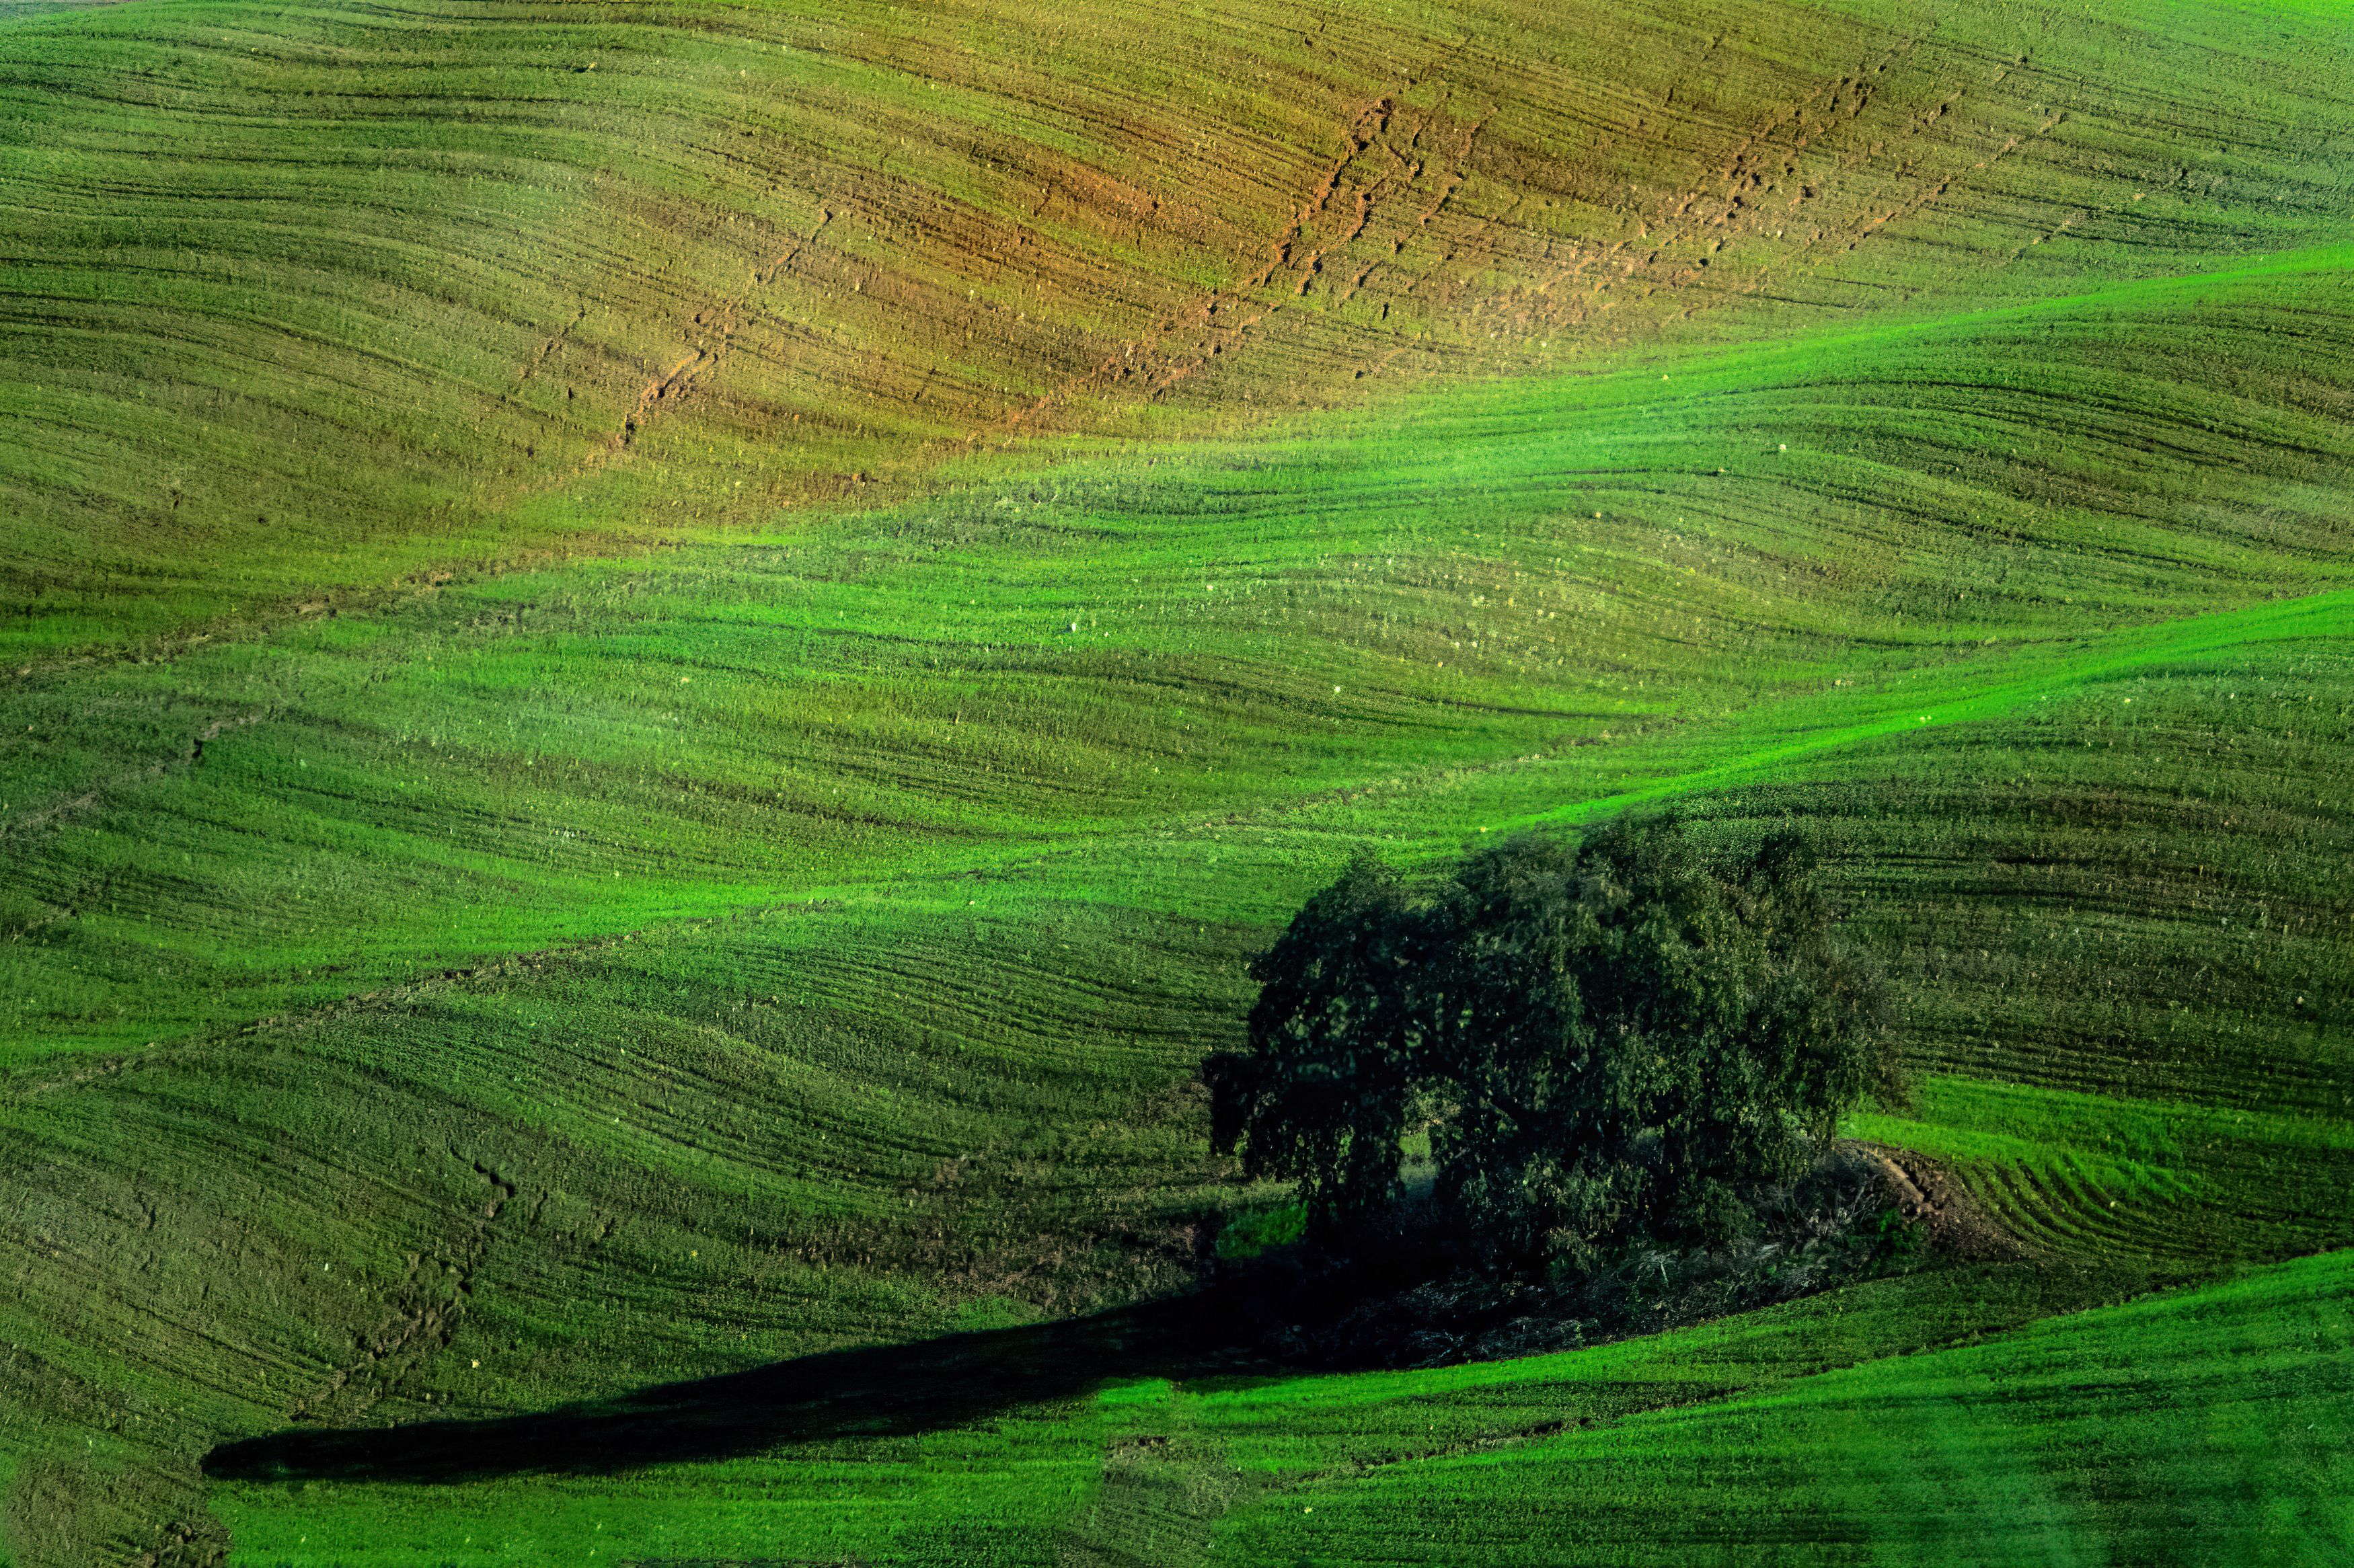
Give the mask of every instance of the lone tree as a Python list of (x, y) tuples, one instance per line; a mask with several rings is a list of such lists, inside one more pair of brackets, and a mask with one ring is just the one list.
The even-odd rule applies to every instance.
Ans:
[(1881, 1045), (1882, 995), (1874, 975), (1840, 943), (1804, 842), (1782, 833), (1730, 863), (1712, 860), (1678, 820), (1615, 822), (1574, 846), (1530, 835), (1469, 856), (1433, 896), (1413, 898), (1387, 869), (1363, 860), (1311, 900), (1250, 972), (1263, 988), (1249, 1022), (1249, 1050), (1210, 1058), (1214, 1142), (1257, 1176), (1298, 1180), (1314, 1238), (1337, 1243), (1398, 1196), (1404, 1139), (1426, 1127), (1438, 1172), (1432, 1198), (1464, 1245), (1487, 1266), (1517, 1269), (1577, 1260), (1630, 1238), (1719, 1244), (1751, 1230), (1755, 1197), (1803, 1173), (1867, 1089), (1895, 1087), (1894, 1064)]

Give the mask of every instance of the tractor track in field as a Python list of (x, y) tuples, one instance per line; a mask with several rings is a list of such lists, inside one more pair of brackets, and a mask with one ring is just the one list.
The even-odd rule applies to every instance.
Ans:
[[(56, 1074), (27, 1073), (0, 1084), (9, 1097), (25, 1099), (171, 1065), (270, 1031), (313, 1028), (348, 1018), (373, 1014), (427, 997), (472, 985), (526, 978), (546, 967), (620, 948), (643, 939), (693, 932), (795, 912), (822, 912), (834, 908), (837, 901), (803, 895), (744, 906), (715, 915), (690, 916), (504, 956), (469, 965), (439, 968), (308, 1008), (259, 1018), (102, 1056)], [(971, 874), (942, 873), (942, 882)]]
[[(1341, 134), (1341, 149), (1327, 164), (1285, 228), (1268, 241), (1266, 260), (1238, 281), (1201, 293), (1100, 364), (967, 438), (969, 444), (993, 435), (1007, 436), (1081, 399), (1129, 388), (1157, 401), (1216, 361), (1245, 347), (1269, 322), (1310, 295), (1319, 282), (1347, 274), (1334, 302), (1347, 304), (1388, 258), (1399, 254), (1416, 227), (1427, 228), (1463, 182), (1485, 117), (1469, 122), (1451, 149), (1425, 144), (1426, 134), (1437, 142), (1447, 99), (1426, 114), (1403, 107), (1399, 90), (1382, 94), (1356, 114)], [(1352, 254), (1378, 219), (1389, 250), (1369, 256)], [(1382, 163), (1379, 172), (1352, 177), (1352, 170), (1370, 154)], [(1396, 222), (1397, 207), (1422, 199), (1414, 222)], [(1423, 180), (1437, 168), (1435, 196)]]
[(206, 747), (225, 734), (260, 725), (271, 715), (268, 709), (213, 720), (195, 732), (186, 746), (184, 754), (146, 763), (0, 825), (0, 844), (58, 824), (105, 803), (111, 796), (167, 776), (190, 770), (202, 765)]
[[(1536, 282), (1502, 292), (1490, 307), (1500, 315), (1517, 307), (1526, 330), (1569, 329), (1591, 323), (1603, 311), (1670, 291), (1687, 295), (1679, 318), (1766, 291), (1793, 271), (1819, 267), (1878, 236), (1899, 231), (1960, 186), (2041, 142), (2071, 118), (2067, 107), (2040, 111), (2040, 123), (2009, 133), (1973, 161), (1934, 172), (1899, 156), (1892, 175), (1905, 190), (1872, 198), (1715, 290), (1699, 289), (1723, 247), (1743, 238), (1778, 238), (1831, 194), (1861, 182), (1874, 160), (1897, 155), (1888, 143), (1862, 133), (1863, 114), (1886, 90), (1885, 73), (1917, 56), (1932, 36), (1925, 31), (1897, 39), (1884, 53), (1821, 85), (1737, 141), (1707, 186), (1695, 186), (1644, 223), (1636, 235), (1574, 254)], [(1956, 82), (1902, 126), (1904, 138), (1918, 137), (1949, 118), (1966, 100), (1995, 94), (2017, 73), (2035, 70), (2031, 53), (1993, 58), (1955, 48), (1955, 69), (1965, 64), (1992, 68), (1983, 79)], [(2083, 221), (2088, 214), (2077, 209), (2050, 230), (2014, 248), (2005, 262)], [(1808, 171), (1799, 160), (1809, 152), (1830, 156), (1827, 166)], [(1708, 241), (1706, 256), (1673, 257)]]
[[(1698, 281), (1706, 264), (1696, 260), (1661, 274), (1661, 259), (1674, 247), (1695, 244), (1712, 229), (1724, 231), (1709, 253), (1712, 257), (1728, 238), (1762, 232), (1770, 219), (1765, 198), (1795, 181), (1799, 192), (1783, 206), (1782, 227), (1808, 202), (1821, 200), (1821, 186), (1800, 177), (1798, 157), (1812, 146), (1854, 129), (1875, 95), (1880, 76), (1914, 55), (1926, 36), (1914, 34), (1896, 41), (1878, 58), (1822, 84), (1737, 140), (1710, 183), (1687, 191), (1640, 226), (1636, 234), (1574, 257), (1529, 291), (1547, 301), (1560, 289), (1591, 278), (1593, 283), (1585, 299), (1571, 298), (1536, 313), (1538, 323), (1555, 329), (1582, 325), (1620, 302), (1613, 292), (1639, 285), (1644, 299), (1664, 287), (1684, 287)], [(1747, 287), (1697, 300), (1681, 313), (1686, 318), (1704, 307), (1763, 287), (1768, 275), (1796, 264), (1814, 242), (1810, 238), (1768, 266)], [(1838, 154), (1833, 171), (1845, 175), (1859, 167), (1870, 154), (1850, 150)], [(1819, 104), (1831, 112), (1811, 122), (1808, 117)], [(1673, 102), (1671, 88), (1662, 110)]]
[[(1267, 334), (1271, 325), (1322, 285), (1335, 312), (1375, 286), (1413, 242), (1426, 239), (1441, 246), (1435, 261), (1406, 272), (1398, 298), (1453, 294), (1469, 273), (1532, 249), (1512, 239), (1535, 232), (1518, 219), (1525, 196), (1442, 239), (1438, 222), (1470, 179), (1476, 150), (1493, 109), (1455, 115), (1451, 91), (1428, 111), (1407, 109), (1394, 90), (1361, 111), (1342, 133), (1341, 145), (1258, 268), (1237, 282), (1204, 293), (1089, 371), (966, 439), (1008, 435), (1080, 399), (1131, 388), (1153, 402)], [(1886, 72), (1916, 54), (1929, 35), (1900, 37), (1881, 56), (1819, 86), (1739, 137), (1707, 184), (1694, 185), (1641, 222), (1636, 234), (1606, 245), (1582, 245), (1549, 271), (1473, 308), (1475, 314), (1511, 318), (1523, 332), (1584, 327), (1604, 311), (1670, 290), (1687, 292), (1706, 275), (1707, 259), (1670, 257), (1717, 232), (1711, 257), (1730, 239), (1763, 232), (1863, 168), (1882, 149), (1877, 142), (1839, 148), (1829, 170), (1801, 180), (1797, 159), (1811, 147), (1853, 137)], [(1984, 159), (1808, 236), (1735, 285), (1691, 297), (1681, 316), (1762, 291), (1774, 278), (1832, 248), (1842, 252), (1934, 206), (1961, 179), (1981, 172), (2065, 119), (2056, 111), (2031, 135), (2013, 137)], [(1413, 345), (1401, 342), (1356, 366), (1352, 380), (1384, 370)], [(1969, 89), (1956, 86), (1913, 127), (1915, 134), (1938, 122)], [(1778, 181), (1799, 185), (1782, 212), (1770, 211), (1764, 197), (1779, 194)], [(1627, 140), (1647, 123), (1639, 117), (1602, 146)], [(2027, 61), (2005, 61), (1988, 88)], [(1548, 240), (1532, 260), (1550, 259), (1559, 242)], [(1444, 64), (1416, 80), (1444, 80)], [(1363, 169), (1367, 159), (1387, 160), (1378, 173)], [(1674, 105), (1672, 86), (1659, 110)]]
[(693, 340), (691, 354), (641, 389), (634, 409), (582, 466), (593, 466), (603, 454), (629, 450), (646, 423), (686, 397), (716, 373), (744, 324), (744, 313), (755, 298), (812, 248), (834, 220), (835, 211), (829, 206), (822, 207), (819, 220), (811, 232), (764, 266), (754, 270), (744, 290), (716, 306), (696, 313), (694, 323), (705, 330)]
[(582, 306), (561, 329), (544, 343), (510, 388), (507, 395), (510, 399), (535, 376), (550, 359), (567, 344), (575, 329), (587, 318), (588, 311)]
[(288, 1420), (350, 1424), (398, 1392), (403, 1380), (424, 1369), (451, 1344), (466, 1313), (474, 1278), (487, 1253), (496, 1222), (517, 1195), (516, 1185), (480, 1160), (468, 1160), (491, 1194), (455, 1239), (437, 1253), (411, 1252), (406, 1277), (387, 1301), (388, 1314), (357, 1341), (355, 1357), (287, 1405)]

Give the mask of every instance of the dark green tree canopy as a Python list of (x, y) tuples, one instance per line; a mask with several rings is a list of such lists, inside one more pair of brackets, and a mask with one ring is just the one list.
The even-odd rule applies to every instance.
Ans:
[(1311, 901), (1251, 972), (1262, 985), (1246, 1050), (1211, 1058), (1214, 1141), (1241, 1152), (1251, 1174), (1299, 1181), (1315, 1234), (1331, 1241), (1395, 1199), (1405, 1139), (1426, 1128), (1438, 1171), (1433, 1198), (1469, 1249), (1494, 1266), (1577, 1256), (1635, 1235), (1717, 1242), (1746, 1230), (1755, 1194), (1800, 1175), (1868, 1088), (1894, 1086), (1880, 1029), (1881, 992), (1873, 975), (1840, 942), (1803, 841), (1777, 834), (1737, 860), (1712, 859), (1677, 820), (1616, 822), (1575, 845), (1530, 835), (1469, 856), (1433, 895), (1416, 899), (1383, 867), (1361, 862)]

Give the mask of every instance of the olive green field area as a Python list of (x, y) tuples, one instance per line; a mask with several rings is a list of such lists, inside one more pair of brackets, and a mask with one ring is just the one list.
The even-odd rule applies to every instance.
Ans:
[[(0, 1562), (19, 1568), (1299, 1564), (2330, 1564), (2354, 1554), (2354, 9), (2337, 3), (1658, 0), (1085, 1), (0, 4)], [(1423, 868), (1499, 835), (1670, 807), (1728, 842), (1788, 822), (1813, 833), (1850, 931), (1887, 970), (1913, 1090), (1847, 1130), (1936, 1166), (2005, 1245), (1756, 1311), (1539, 1357), (1346, 1373), (1169, 1353), (1219, 1224), (1286, 1201), (1211, 1152), (1200, 1059), (1242, 1040), (1250, 958), (1355, 853)]]

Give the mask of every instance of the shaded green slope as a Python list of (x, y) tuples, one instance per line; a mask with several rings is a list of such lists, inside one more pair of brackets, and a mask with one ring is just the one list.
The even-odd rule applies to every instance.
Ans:
[(1650, 1563), (1771, 1551), (1792, 1562), (2049, 1562), (2056, 1552), (2137, 1562), (2327, 1561), (2343, 1549), (2349, 1317), (2345, 1260), (2329, 1256), (2115, 1306), (2096, 1306), (2103, 1285), (1983, 1268), (1890, 1280), (1716, 1324), (1551, 1356), (1421, 1372), (1282, 1379), (1221, 1390), (1135, 1382), (969, 1430), (799, 1442), (722, 1461), (588, 1477), (514, 1476), (440, 1487), (340, 1481), (231, 1488), (221, 1499), (246, 1564), (685, 1559), (748, 1549), (882, 1563)]

